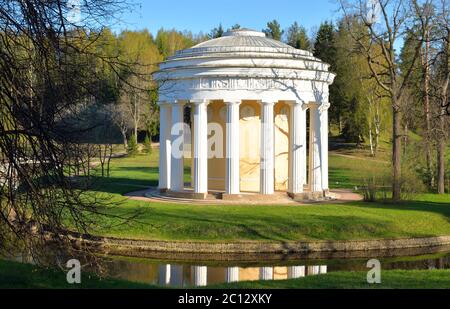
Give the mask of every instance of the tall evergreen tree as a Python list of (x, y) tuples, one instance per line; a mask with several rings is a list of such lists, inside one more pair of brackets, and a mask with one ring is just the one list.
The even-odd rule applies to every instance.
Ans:
[[(323, 22), (320, 26), (315, 39), (313, 51), (314, 56), (331, 65), (330, 70), (336, 73), (336, 59), (337, 53), (335, 35), (336, 37), (336, 31), (334, 25), (330, 22)], [(330, 86), (329, 93), (330, 91), (329, 99), (331, 104), (329, 116), (331, 122), (337, 124), (341, 134), (343, 127), (343, 122), (341, 118), (343, 107), (343, 101), (339, 97), (340, 95), (339, 90), (340, 74), (337, 74), (336, 81)]]
[(309, 39), (305, 28), (301, 26), (299, 26), (297, 22), (295, 22), (288, 28), (287, 33), (286, 43), (291, 46), (298, 49), (306, 50), (310, 50), (311, 48), (311, 43)]
[(234, 24), (230, 29), (231, 30), (236, 30), (241, 28), (240, 24), (236, 24), (238, 23)]
[(316, 38), (314, 45), (314, 56), (315, 56), (328, 63), (333, 67), (334, 61), (336, 56), (335, 37), (335, 28), (333, 23), (326, 21), (320, 25), (319, 29), (317, 33)]
[(219, 24), (219, 26), (211, 30), (210, 34), (208, 35), (209, 39), (211, 39), (218, 38), (222, 36), (224, 32), (222, 25), (223, 24)]
[(281, 29), (281, 27), (278, 21), (274, 19), (274, 20), (271, 21), (267, 23), (267, 28), (262, 30), (266, 35), (266, 36), (275, 40), (281, 40), (283, 33), (283, 32)]

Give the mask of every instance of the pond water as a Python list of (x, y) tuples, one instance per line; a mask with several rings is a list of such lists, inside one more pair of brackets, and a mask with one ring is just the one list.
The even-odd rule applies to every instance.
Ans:
[[(443, 269), (450, 269), (450, 246), (433, 248), (406, 250), (392, 250), (381, 252), (352, 252), (351, 255), (330, 253), (323, 255), (309, 254), (304, 256), (286, 255), (265, 256), (245, 255), (227, 257), (223, 255), (209, 255), (202, 258), (196, 255), (184, 256), (165, 254), (159, 254), (155, 257), (126, 257), (106, 255), (101, 255), (99, 260), (103, 270), (103, 274), (109, 277), (147, 284), (175, 287), (193, 287), (230, 282), (260, 280), (277, 280), (327, 274), (338, 271), (368, 271), (367, 261), (374, 258), (380, 261), (382, 270), (397, 269), (406, 270), (415, 269), (420, 270)], [(33, 264), (33, 259), (28, 255), (22, 253), (13, 256), (14, 260)], [(94, 271), (90, 266), (83, 266), (83, 271)], [(75, 257), (60, 260), (60, 265), (65, 265), (65, 261)], [(86, 261), (80, 258), (83, 265), (87, 265)]]
[[(368, 271), (367, 264), (369, 258), (331, 259), (305, 259), (281, 261), (227, 262), (201, 261), (185, 262), (177, 260), (170, 261), (147, 259), (140, 259), (120, 257), (108, 259), (107, 267), (108, 275), (113, 277), (136, 282), (176, 287), (203, 286), (228, 282), (259, 280), (278, 280), (324, 274), (337, 271)], [(438, 269), (450, 269), (450, 250), (434, 254), (385, 258), (381, 256), (373, 256), (380, 261), (382, 270), (393, 269), (419, 269), (423, 270)]]

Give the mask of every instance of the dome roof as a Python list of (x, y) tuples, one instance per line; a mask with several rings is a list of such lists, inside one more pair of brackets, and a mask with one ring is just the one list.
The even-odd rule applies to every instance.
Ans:
[(321, 102), (327, 100), (328, 86), (333, 82), (334, 74), (329, 71), (329, 65), (314, 57), (311, 52), (297, 49), (281, 42), (266, 37), (264, 33), (248, 29), (239, 29), (226, 32), (222, 37), (206, 41), (187, 49), (178, 51), (159, 65), (159, 70), (153, 73), (154, 79), (160, 83), (160, 100), (164, 101), (208, 99), (235, 100), (273, 100), (308, 101)]
[(315, 59), (311, 53), (307, 51), (297, 49), (277, 40), (271, 39), (266, 37), (265, 33), (249, 29), (244, 28), (229, 31), (224, 33), (222, 37), (209, 40), (196, 45), (188, 49), (177, 51), (175, 55), (169, 58), (168, 60), (190, 57), (205, 56), (211, 56), (211, 54), (216, 54), (225, 53), (228, 58), (231, 54), (229, 53), (238, 55), (244, 53), (249, 56), (256, 57), (287, 58), (306, 58), (311, 60)]
[(221, 37), (204, 42), (201, 43), (193, 47), (193, 49), (197, 48), (214, 47), (260, 47), (279, 48), (283, 48), (295, 50), (295, 49), (288, 45), (279, 41), (268, 38), (266, 38), (266, 35), (262, 32), (252, 30), (242, 29), (234, 30), (227, 32)]

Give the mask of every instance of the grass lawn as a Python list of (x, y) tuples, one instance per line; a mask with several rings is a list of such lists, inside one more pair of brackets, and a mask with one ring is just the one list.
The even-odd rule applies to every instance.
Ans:
[[(229, 284), (212, 285), (207, 288), (239, 288), (243, 289), (254, 288), (346, 288), (450, 288), (450, 270), (387, 270), (381, 272), (381, 284), (367, 284), (366, 279), (366, 272), (332, 272), (325, 275), (309, 276), (297, 279), (268, 281), (248, 281)], [(81, 284), (68, 284), (66, 280), (66, 273), (62, 271), (53, 270), (41, 268), (33, 265), (0, 260), (0, 288), (47, 288), (51, 289), (82, 288), (158, 288), (158, 286), (113, 279), (101, 279), (96, 276), (82, 273)]]
[[(155, 149), (151, 155), (139, 155), (132, 157), (124, 157), (111, 160), (111, 177), (106, 179), (102, 178), (98, 178), (98, 191), (121, 194), (151, 186), (157, 186), (158, 182), (158, 149)], [(361, 153), (351, 152), (335, 152), (329, 154), (329, 183), (332, 188), (348, 188), (352, 189), (356, 186), (364, 185), (365, 181), (368, 177), (386, 175), (389, 171), (389, 162), (377, 158), (373, 159), (365, 156)], [(190, 160), (186, 160), (185, 165), (185, 182), (190, 181)]]
[(341, 288), (346, 289), (350, 288), (357, 289), (396, 289), (400, 288), (405, 289), (429, 289), (450, 288), (450, 270), (386, 270), (381, 272), (381, 284), (368, 284), (366, 278), (367, 272), (333, 272), (323, 275), (309, 276), (297, 279), (266, 281), (248, 281), (229, 284), (214, 285), (209, 288), (217, 288), (262, 289), (266, 288), (287, 289), (332, 289)]
[(103, 218), (101, 223), (114, 226), (103, 229), (99, 228), (96, 233), (107, 236), (117, 236), (129, 238), (174, 240), (223, 241), (255, 240), (274, 241), (301, 240), (338, 240), (433, 236), (440, 235), (450, 235), (450, 208), (448, 203), (412, 201), (397, 205), (391, 204), (356, 202), (347, 204), (294, 206), (229, 206), (183, 205), (152, 203), (128, 201), (118, 207), (107, 208), (106, 212), (117, 215), (125, 215), (140, 212), (138, 219), (125, 225), (115, 225), (117, 219)]
[[(435, 236), (440, 235), (450, 235), (450, 195), (423, 194), (418, 196), (412, 201), (407, 201), (397, 204), (356, 202), (344, 204), (323, 204), (282, 206), (278, 205), (268, 206), (236, 206), (186, 205), (162, 203), (152, 203), (129, 200), (122, 197), (123, 193), (142, 189), (151, 185), (157, 185), (158, 174), (157, 151), (152, 154), (116, 159), (112, 161), (111, 177), (107, 179), (99, 179), (97, 191), (110, 193), (114, 199), (122, 202), (119, 206), (105, 208), (105, 212), (116, 215), (139, 213), (138, 219), (125, 225), (118, 225), (117, 219), (103, 217), (95, 233), (107, 236), (116, 236), (129, 238), (175, 240), (218, 241), (260, 240), (269, 241), (308, 240), (337, 240)], [(332, 187), (340, 186), (350, 188), (361, 183), (361, 178), (370, 173), (382, 172), (386, 164), (382, 161), (360, 158), (352, 159), (336, 154), (330, 154), (330, 183)], [(185, 175), (188, 181), (189, 168), (187, 166)], [(102, 229), (101, 225), (109, 226)]]
[(107, 279), (102, 279), (93, 275), (82, 275), (81, 280), (81, 284), (68, 284), (66, 280), (66, 272), (50, 269), (42, 268), (34, 265), (2, 260), (0, 258), (0, 288), (41, 288), (45, 289), (68, 288), (151, 288), (155, 286), (131, 282), (121, 280)]
[(346, 188), (353, 189), (367, 184), (367, 180), (375, 176), (376, 178), (386, 177), (389, 173), (389, 162), (377, 159), (373, 159), (369, 157), (365, 157), (354, 153), (350, 154), (336, 153), (330, 153), (329, 158), (329, 184), (331, 188)]

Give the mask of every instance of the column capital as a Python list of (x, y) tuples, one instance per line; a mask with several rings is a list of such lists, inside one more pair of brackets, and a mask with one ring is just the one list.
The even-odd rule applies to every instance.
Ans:
[(301, 104), (304, 102), (293, 100), (285, 100), (284, 102), (289, 105), (292, 105)]
[(305, 110), (309, 108), (309, 104), (299, 100), (298, 101), (296, 100), (292, 100), (290, 101), (285, 101), (286, 104), (292, 107), (293, 106), (301, 106), (302, 109)]
[(179, 100), (174, 100), (173, 104), (178, 105), (184, 105), (186, 104), (186, 100), (185, 100), (177, 99)]
[(319, 107), (318, 107), (321, 112), (327, 111), (330, 107), (331, 106), (329, 102), (322, 102)]
[(278, 102), (275, 101), (259, 101), (261, 105), (274, 105)]
[(306, 108), (314, 109), (319, 107), (320, 105), (319, 103), (314, 101), (311, 101), (304, 104), (308, 107)]
[(240, 105), (241, 103), (241, 101), (224, 101), (224, 104), (227, 105)]
[(157, 101), (157, 105), (161, 107), (164, 106), (170, 106), (171, 104), (170, 102), (166, 101), (159, 101), (158, 103)]
[(193, 100), (189, 100), (189, 103), (196, 105), (204, 104), (208, 104), (209, 102), (209, 100), (205, 99), (195, 99)]

